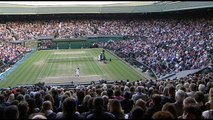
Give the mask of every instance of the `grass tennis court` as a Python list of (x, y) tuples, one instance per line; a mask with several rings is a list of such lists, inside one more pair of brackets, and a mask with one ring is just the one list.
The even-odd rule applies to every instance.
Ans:
[[(34, 84), (39, 82), (52, 83), (65, 83), (73, 81), (74, 82), (83, 82), (94, 81), (102, 79), (107, 80), (124, 80), (128, 79), (132, 81), (135, 80), (144, 79), (144, 77), (126, 64), (116, 56), (112, 54), (107, 51), (105, 52), (107, 60), (109, 58), (113, 59), (110, 63), (108, 60), (106, 64), (102, 62), (98, 61), (98, 56), (103, 49), (84, 49), (50, 50), (45, 50), (37, 51), (19, 66), (9, 75), (5, 79), (0, 82), (0, 87), (5, 88), (9, 86), (13, 87), (19, 84)], [(80, 69), (80, 77), (75, 77), (75, 70), (78, 66)]]

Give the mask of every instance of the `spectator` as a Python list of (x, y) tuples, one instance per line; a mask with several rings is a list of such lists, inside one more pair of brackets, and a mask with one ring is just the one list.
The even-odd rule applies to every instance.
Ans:
[(103, 103), (104, 109), (105, 110), (107, 110), (108, 106), (109, 99), (108, 96), (104, 95), (105, 96), (102, 96), (103, 101), (104, 105)]
[(188, 96), (194, 98), (195, 92), (197, 91), (196, 86), (196, 84), (195, 83), (191, 83), (189, 87), (190, 88), (190, 92), (187, 93)]
[(77, 110), (79, 113), (85, 112), (89, 110), (89, 108), (87, 106), (88, 100), (92, 97), (90, 95), (86, 95), (83, 100), (82, 104), (78, 105)]
[(116, 90), (114, 94), (115, 95), (114, 99), (116, 99), (120, 101), (121, 101), (125, 98), (122, 96), (121, 95), (121, 91), (120, 90)]
[(87, 104), (87, 108), (88, 106), (89, 110), (90, 111), (81, 113), (81, 115), (85, 120), (89, 114), (92, 114), (93, 110), (93, 98), (92, 97), (88, 100)]
[(184, 111), (182, 117), (182, 119), (202, 119), (202, 113), (199, 107), (200, 106), (194, 105), (189, 105), (184, 107)]
[(65, 94), (64, 94), (61, 99), (59, 107), (57, 108), (56, 112), (62, 112), (62, 108), (64, 100), (67, 98), (69, 98), (69, 96)]
[(35, 99), (31, 98), (30, 97), (27, 101), (27, 102), (29, 106), (29, 107), (28, 115), (32, 115), (31, 114), (40, 112), (40, 109), (36, 107)]
[[(48, 94), (44, 96), (44, 101), (50, 101), (52, 106), (51, 108), (54, 112), (57, 108), (55, 105), (54, 107), (54, 100), (52, 96), (53, 95)], [(43, 104), (44, 104), (44, 103), (43, 102)]]
[(202, 112), (206, 110), (206, 107), (204, 103), (204, 94), (202, 92), (199, 91), (195, 92), (195, 93), (194, 97), (196, 101), (196, 103), (200, 108)]
[(208, 94), (206, 94), (206, 88), (204, 84), (199, 84), (198, 91), (202, 92), (204, 95), (204, 103), (208, 101)]
[(7, 107), (6, 107), (4, 111), (4, 118), (7, 119), (18, 119), (19, 117), (19, 111), (17, 106), (15, 105), (11, 105)]
[(175, 87), (171, 86), (168, 88), (168, 95), (170, 96), (166, 97), (167, 96), (163, 97), (163, 98), (161, 102), (162, 106), (163, 105), (168, 102), (173, 103), (175, 102)]
[(78, 114), (76, 113), (77, 105), (76, 101), (73, 99), (68, 97), (68, 98), (65, 99), (63, 103), (62, 110), (62, 114), (57, 114), (56, 119), (82, 119), (82, 117)]
[(209, 101), (205, 104), (207, 109), (212, 109), (213, 107), (213, 88), (210, 88), (209, 93)]
[(183, 107), (185, 107), (189, 105), (195, 105), (196, 104), (196, 100), (195, 99), (191, 97), (188, 97), (184, 99), (183, 103)]
[(99, 97), (98, 97), (94, 99), (93, 102), (94, 109), (93, 113), (87, 116), (87, 119), (103, 119), (101, 118), (110, 119), (115, 119), (115, 117), (112, 113), (106, 112), (104, 111), (103, 104), (103, 99)]
[(114, 99), (115, 98), (113, 94), (113, 90), (112, 89), (108, 89), (107, 91), (107, 95), (109, 99)]
[(137, 106), (142, 108), (144, 110), (144, 114), (147, 110), (146, 103), (144, 100), (140, 99), (138, 99), (135, 104), (135, 107), (137, 107)]
[(178, 90), (175, 95), (176, 97), (176, 102), (174, 103), (172, 103), (175, 107), (177, 111), (177, 116), (181, 116), (183, 113), (183, 102), (185, 98), (185, 92), (181, 90)]
[(28, 115), (29, 107), (27, 102), (25, 101), (21, 101), (18, 105), (19, 114), (19, 118), (17, 119), (28, 119), (29, 116)]
[(144, 114), (145, 114), (142, 108), (138, 107), (134, 107), (131, 112), (129, 118), (130, 119), (143, 119), (144, 118)]
[(76, 102), (77, 100), (77, 105), (81, 105), (83, 101), (85, 95), (84, 91), (80, 90), (81, 91), (77, 92), (77, 99)]
[(131, 93), (127, 91), (124, 93), (124, 100), (121, 101), (121, 103), (122, 109), (123, 109), (125, 114), (130, 113), (130, 112), (132, 109), (134, 105), (134, 101), (132, 100), (131, 99)]
[(42, 95), (40, 92), (37, 92), (34, 97), (35, 99), (36, 107), (40, 109), (41, 109), (42, 104), (43, 100)]
[(56, 114), (57, 113), (53, 112), (53, 106), (51, 101), (47, 100), (43, 102), (41, 110), (41, 113), (43, 113), (47, 119), (55, 119), (56, 118)]
[(172, 103), (167, 103), (163, 105), (162, 110), (163, 111), (167, 111), (171, 113), (174, 119), (175, 117), (177, 119), (178, 118), (177, 113), (177, 111), (175, 107)]
[(109, 108), (108, 108), (110, 113), (112, 113), (115, 117), (117, 119), (124, 119), (124, 111), (122, 109), (120, 102), (116, 99), (111, 99), (109, 102)]
[(16, 99), (19, 101), (19, 102), (24, 101), (24, 96), (21, 94), (19, 94)]
[(60, 99), (59, 95), (58, 90), (54, 90), (54, 89), (52, 91), (51, 90), (52, 96), (54, 100), (54, 106), (58, 108), (59, 107)]
[(142, 98), (141, 99), (145, 101), (147, 100), (147, 96), (144, 92), (144, 87), (142, 86), (138, 86), (136, 90), (137, 91), (132, 97), (132, 99), (135, 103), (138, 99)]
[(156, 112), (161, 110), (162, 108), (161, 103), (160, 105), (161, 101), (161, 98), (159, 94), (154, 94), (153, 96), (152, 94), (151, 102), (151, 106), (148, 108), (146, 113), (145, 114), (145, 118), (150, 119), (151, 119), (153, 114)]
[(175, 119), (175, 117), (173, 116), (174, 115), (167, 111), (159, 111), (155, 113), (154, 113), (152, 117), (152, 119)]

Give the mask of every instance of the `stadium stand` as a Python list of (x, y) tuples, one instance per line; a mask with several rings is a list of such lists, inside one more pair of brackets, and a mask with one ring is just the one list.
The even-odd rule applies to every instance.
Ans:
[[(115, 82), (102, 81), (80, 84), (71, 83), (66, 85), (59, 85), (39, 83), (34, 85), (20, 85), (16, 87), (4, 89), (0, 89), (0, 118), (27, 119), (27, 118), (36, 119), (62, 119), (66, 118), (77, 119), (106, 118), (115, 119), (132, 119), (136, 118), (143, 119), (154, 119), (158, 118), (162, 119), (166, 118), (175, 119), (191, 119), (196, 118), (213, 119), (212, 110), (213, 112), (213, 73), (212, 71), (205, 73), (198, 73), (179, 78), (172, 80), (168, 79), (160, 80), (150, 80), (144, 81), (140, 80), (131, 82), (129, 80), (123, 81), (113, 81)], [(22, 41), (28, 39), (36, 40), (38, 36), (53, 36), (59, 39), (85, 37), (89, 35), (119, 35), (138, 36), (136, 37), (114, 42), (100, 43), (96, 43), (101, 47), (108, 49), (112, 51), (122, 58), (128, 59), (132, 58), (144, 64), (155, 72), (157, 77), (161, 77), (170, 74), (185, 70), (201, 68), (208, 66), (212, 67), (212, 58), (211, 58), (213, 47), (213, 22), (212, 17), (201, 16), (203, 18), (159, 18), (128, 20), (75, 20), (44, 20), (22, 21), (8, 21), (0, 24), (0, 40), (6, 43), (1, 45), (0, 54), (1, 65), (8, 64), (14, 64), (25, 54), (32, 50), (19, 45), (14, 45), (9, 42), (14, 41)], [(2, 73), (7, 68), (1, 68)]]

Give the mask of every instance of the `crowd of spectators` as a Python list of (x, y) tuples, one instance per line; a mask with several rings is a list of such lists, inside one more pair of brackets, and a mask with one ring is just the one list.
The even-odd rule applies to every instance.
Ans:
[[(77, 87), (73, 89), (69, 88), (58, 88), (51, 86), (38, 85), (27, 87), (18, 87), (5, 89), (1, 89), (0, 94), (0, 118), (15, 119), (98, 119), (106, 118), (107, 119), (163, 119), (191, 119), (198, 118), (213, 119), (213, 72), (206, 74), (197, 74), (188, 76), (184, 78), (173, 80), (165, 80), (159, 81), (149, 80), (145, 81), (139, 80), (132, 82), (128, 80), (111, 84), (103, 83)], [(186, 70), (200, 68), (204, 67), (212, 63), (212, 59), (208, 56), (213, 53), (213, 22), (212, 18), (190, 18), (176, 19), (160, 18), (155, 19), (119, 20), (97, 20), (93, 19), (81, 20), (48, 20), (10, 21), (0, 24), (0, 40), (7, 43), (0, 45), (0, 66), (12, 61), (12, 65), (20, 59), (14, 59), (30, 51), (30, 50), (20, 45), (16, 45), (6, 42), (29, 40), (35, 40), (40, 36), (53, 36), (57, 39), (62, 39), (84, 37), (91, 35), (113, 35), (136, 36), (141, 36), (136, 39), (128, 40), (124, 40), (117, 42), (110, 42), (107, 44), (101, 44), (105, 47), (119, 53), (120, 57), (126, 58), (132, 56), (137, 60), (144, 63), (156, 72), (157, 76), (160, 77), (166, 74)], [(40, 46), (47, 46), (48, 42), (44, 42)]]
[(29, 48), (24, 47), (21, 45), (10, 43), (5, 42), (7, 43), (2, 43), (0, 46), (0, 64), (1, 68), (0, 71), (3, 72), (11, 65), (15, 64), (18, 60), (20, 60), (23, 56), (24, 55), (32, 50)]
[(129, 19), (127, 20), (118, 20), (120, 19), (112, 20), (97, 20), (93, 19), (85, 20), (86, 19), (78, 20), (71, 20), (67, 19), (61, 20), (43, 20), (37, 21), (39, 20), (18, 21), (6, 22), (0, 24), (0, 39), (7, 41), (20, 40), (18, 41), (29, 39), (35, 39), (40, 36), (55, 36), (55, 38), (62, 39), (71, 38), (86, 37), (90, 35), (118, 35), (139, 36), (143, 36), (147, 37), (150, 42), (155, 43), (165, 42), (170, 40), (181, 41), (188, 40), (188, 41), (196, 39), (196, 41), (200, 41), (201, 38), (204, 41), (208, 40), (212, 38), (212, 18), (196, 18), (192, 20), (188, 18), (180, 19), (172, 19), (166, 18), (164, 19), (144, 19), (138, 20), (140, 19), (134, 20)]
[(68, 87), (68, 88), (49, 86), (43, 84), (39, 84), (31, 86), (10, 88), (6, 89), (1, 89), (0, 96), (0, 112), (1, 110), (0, 118), (23, 119), (96, 119), (100, 119), (104, 118), (109, 119), (166, 119), (164, 118), (173, 119), (194, 119), (196, 118), (213, 119), (212, 113), (213, 109), (213, 72), (205, 74), (194, 74), (180, 79), (159, 81), (149, 80), (145, 81), (139, 80), (131, 82), (129, 80), (111, 83), (104, 82), (97, 84), (91, 84), (87, 86), (81, 85), (72, 89)]
[(156, 72), (156, 75), (159, 77), (175, 72), (185, 70), (201, 68), (207, 66), (211, 62), (208, 56), (211, 53), (213, 53), (213, 26), (213, 22), (212, 18), (194, 18), (193, 20), (189, 18), (178, 19), (174, 19), (168, 18), (163, 19), (155, 18), (157, 19), (117, 20), (96, 20), (92, 19), (90, 20), (46, 20), (48, 21), (41, 20), (39, 21), (7, 22), (0, 24), (0, 39), (7, 41), (18, 40), (35, 39), (39, 36), (55, 36), (56, 39), (62, 39), (71, 38), (86, 37), (89, 35), (115, 35), (136, 36), (140, 36), (146, 39), (136, 39), (129, 41), (124, 41), (118, 42), (116, 46), (112, 45), (108, 47), (112, 47), (118, 51), (122, 51), (122, 57), (126, 57), (129, 53), (133, 53), (136, 57), (138, 61), (143, 62)]
[(167, 74), (172, 74), (185, 70), (198, 69), (206, 67), (212, 64), (212, 58), (211, 58), (213, 51), (213, 41), (210, 39), (203, 41), (201, 38), (199, 42), (195, 39), (189, 41), (187, 40), (179, 40), (181, 41), (173, 40), (163, 41), (158, 43), (156, 40), (156, 43), (146, 39), (138, 39), (126, 40), (122, 40), (117, 42), (113, 42), (99, 43), (99, 46), (107, 49), (111, 50), (116, 53), (119, 57), (124, 58), (128, 58), (132, 57), (141, 63), (145, 64), (149, 67), (148, 68), (153, 70), (157, 76), (159, 78), (164, 76)]

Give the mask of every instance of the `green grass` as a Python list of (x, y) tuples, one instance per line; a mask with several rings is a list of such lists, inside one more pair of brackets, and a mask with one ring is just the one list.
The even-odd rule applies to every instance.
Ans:
[[(5, 88), (9, 86), (13, 87), (17, 85), (18, 84), (34, 84), (40, 82), (43, 78), (47, 77), (70, 76), (74, 76), (74, 72), (77, 67), (79, 67), (80, 68), (81, 76), (98, 75), (107, 80), (124, 80), (128, 79), (132, 81), (136, 80), (143, 79), (143, 76), (142, 76), (133, 69), (129, 67), (122, 61), (118, 59), (118, 57), (106, 51), (106, 54), (105, 52), (107, 58), (112, 58), (112, 61), (105, 64), (101, 62), (96, 60), (98, 55), (101, 53), (102, 49), (70, 49), (68, 50), (45, 50), (37, 51), (30, 57), (17, 67), (11, 74), (7, 76), (4, 80), (0, 81), (0, 86), (1, 88)], [(58, 60), (61, 59), (59, 60), (67, 59), (64, 61), (58, 61), (51, 62), (50, 59)], [(77, 59), (81, 59), (82, 60), (77, 60)]]

